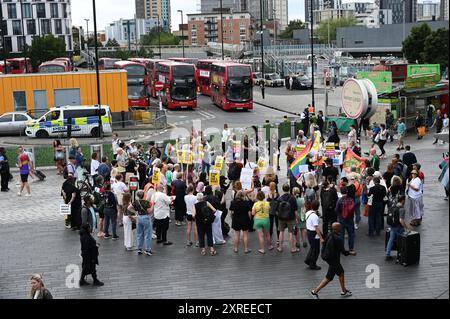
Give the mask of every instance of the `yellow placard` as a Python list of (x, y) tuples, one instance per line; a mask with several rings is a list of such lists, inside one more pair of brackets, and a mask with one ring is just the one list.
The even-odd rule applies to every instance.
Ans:
[(177, 155), (178, 163), (182, 163), (182, 158), (183, 160), (182, 154), (183, 156), (183, 151), (181, 150), (177, 150)]
[(326, 143), (326, 151), (334, 151), (335, 149), (335, 144), (333, 143)]
[(191, 165), (193, 162), (193, 156), (192, 151), (182, 151), (182, 163), (185, 164)]
[(217, 156), (215, 161), (214, 170), (221, 171), (223, 166), (224, 160), (225, 159), (221, 156)]
[(266, 165), (266, 162), (264, 158), (260, 157), (258, 160), (257, 164), (261, 171)]
[(199, 154), (201, 152), (203, 152), (203, 146), (204, 145), (200, 144), (198, 146), (198, 150)]
[(198, 155), (198, 159), (201, 160), (204, 158), (204, 152), (203, 151), (199, 151)]
[(215, 170), (211, 170), (209, 174), (209, 185), (214, 186), (220, 186), (220, 172)]
[(152, 183), (155, 185), (160, 183), (161, 177), (161, 173), (159, 168), (154, 167), (153, 169), (152, 178)]

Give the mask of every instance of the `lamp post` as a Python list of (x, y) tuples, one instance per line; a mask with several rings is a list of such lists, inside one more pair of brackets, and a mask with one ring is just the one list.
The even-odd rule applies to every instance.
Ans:
[(86, 48), (88, 56), (88, 67), (89, 71), (91, 69), (90, 58), (89, 45), (88, 41), (89, 37), (89, 27), (88, 29), (90, 19), (84, 19), (86, 22), (86, 37), (85, 35)]
[(4, 21), (6, 25), (6, 21), (3, 20), (3, 6), (1, 2), (0, 5), (0, 29), (2, 41), (3, 54), (4, 64), (4, 71), (3, 69), (4, 74), (6, 74), (8, 73), (7, 64), (6, 49), (4, 37), (5, 37), (5, 34)]
[(224, 60), (224, 39), (223, 22), (223, 7), (222, 0), (220, 0), (220, 10), (221, 28), (221, 46), (222, 60)]
[(156, 14), (156, 15), (158, 19), (157, 25), (158, 31), (158, 41), (159, 55), (160, 60), (161, 58), (161, 35), (160, 22), (160, 18), (159, 14)]
[(265, 99), (265, 81), (264, 62), (264, 45), (263, 26), (263, 14), (262, 10), (263, 6), (263, 2), (264, 1), (260, 0), (260, 32), (261, 60), (261, 68), (262, 80), (260, 86), (261, 84), (261, 94), (263, 99)]
[[(406, 30), (405, 32), (406, 18), (406, 0), (402, 0), (403, 8), (403, 31), (402, 42), (402, 47), (403, 45), (404, 40), (405, 42)], [(403, 51), (404, 56), (405, 58), (405, 54)]]
[(94, 35), (95, 57), (96, 79), (97, 89), (97, 93), (98, 115), (98, 119), (99, 123), (98, 130), (98, 137), (102, 139), (102, 123), (101, 106), (100, 85), (99, 67), (98, 64), (98, 47), (97, 30), (96, 9), (96, 1), (92, 0), (93, 6), (93, 13), (94, 31)]
[(181, 13), (181, 23), (182, 39), (182, 56), (184, 59), (185, 55), (184, 38), (183, 21), (183, 10), (178, 10), (176, 11)]
[(314, 23), (313, 18), (313, 12), (314, 0), (311, 0), (310, 3), (311, 3), (310, 8), (310, 14), (311, 34), (311, 70), (312, 94), (312, 107), (315, 108), (315, 97), (314, 78), (314, 51), (313, 28)]
[(27, 53), (26, 46), (27, 46), (25, 30), (24, 25), (23, 5), (23, 0), (20, 0), (21, 16), (22, 35), (24, 40), (23, 49), (22, 53), (23, 52), (25, 60), (25, 68), (26, 72), (24, 73), (28, 73), (28, 68)]

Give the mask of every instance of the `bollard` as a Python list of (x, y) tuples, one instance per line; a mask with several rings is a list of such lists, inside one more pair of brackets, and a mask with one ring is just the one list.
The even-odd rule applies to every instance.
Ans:
[(121, 111), (121, 118), (122, 128), (125, 128), (125, 111)]
[(67, 137), (70, 138), (71, 138), (72, 126), (72, 119), (70, 116), (67, 120)]

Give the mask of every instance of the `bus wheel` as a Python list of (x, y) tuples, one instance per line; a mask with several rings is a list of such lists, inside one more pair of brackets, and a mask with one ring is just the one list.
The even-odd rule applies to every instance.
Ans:
[(94, 127), (91, 131), (91, 136), (94, 137), (94, 138), (99, 136), (99, 131), (98, 127)]
[(36, 137), (39, 138), (48, 138), (49, 136), (48, 132), (44, 130), (40, 130), (36, 133)]

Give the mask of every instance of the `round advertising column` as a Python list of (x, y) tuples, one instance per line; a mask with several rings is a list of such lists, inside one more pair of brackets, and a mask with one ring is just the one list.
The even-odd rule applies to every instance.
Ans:
[(369, 102), (369, 97), (366, 86), (360, 81), (355, 79), (348, 79), (344, 84), (342, 91), (341, 99), (342, 107), (347, 117), (353, 119), (357, 119), (361, 118), (366, 114)]

